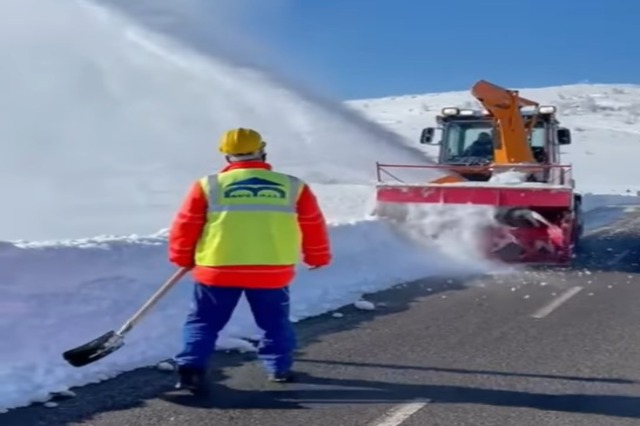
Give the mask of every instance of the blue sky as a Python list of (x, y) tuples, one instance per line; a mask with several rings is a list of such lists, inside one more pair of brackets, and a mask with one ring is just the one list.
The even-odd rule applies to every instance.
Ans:
[(536, 87), (584, 82), (599, 83), (640, 83), (640, 0), (324, 0), (297, 0), (289, 2), (284, 14), (275, 21), (269, 19), (258, 27), (261, 34), (286, 60), (287, 73), (307, 73), (309, 82), (316, 80), (341, 99), (351, 99), (452, 90), (466, 90), (478, 79), (488, 79), (504, 86), (517, 87)]

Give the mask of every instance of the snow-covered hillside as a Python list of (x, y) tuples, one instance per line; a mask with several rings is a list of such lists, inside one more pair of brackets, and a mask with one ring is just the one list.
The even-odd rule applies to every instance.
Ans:
[[(573, 136), (572, 144), (562, 149), (564, 164), (573, 164), (573, 175), (579, 191), (613, 194), (637, 193), (640, 189), (640, 180), (633, 178), (637, 165), (637, 154), (640, 149), (640, 85), (577, 84), (565, 86), (529, 89), (518, 88), (523, 96), (545, 105), (557, 105), (562, 124), (572, 130)], [(420, 132), (424, 127), (435, 126), (435, 117), (443, 107), (456, 106), (463, 108), (480, 108), (479, 103), (471, 96), (470, 90), (456, 92), (402, 96), (352, 101), (348, 104), (368, 117), (402, 136), (412, 147), (421, 146), (422, 150), (430, 155), (436, 155), (437, 147), (418, 143)]]
[[(292, 290), (294, 319), (299, 320), (357, 301), (364, 293), (384, 289), (396, 283), (436, 275), (454, 275), (498, 271), (497, 266), (478, 259), (473, 250), (475, 219), (454, 209), (431, 217), (419, 231), (428, 234), (442, 219), (462, 225), (438, 241), (415, 245), (384, 222), (365, 218), (369, 212), (376, 161), (411, 163), (427, 162), (416, 137), (442, 105), (470, 102), (467, 92), (336, 103), (315, 99), (255, 68), (241, 67), (222, 56), (203, 56), (146, 31), (124, 18), (85, 2), (14, 0), (0, 13), (1, 107), (10, 113), (0, 116), (0, 197), (12, 201), (0, 217), (0, 283), (0, 410), (45, 400), (54, 392), (96, 381), (170, 357), (179, 349), (180, 327), (190, 300), (188, 281), (176, 287), (128, 337), (125, 348), (96, 364), (78, 369), (66, 365), (60, 353), (119, 326), (174, 270), (166, 261), (166, 227), (190, 181), (221, 166), (215, 143), (222, 130), (239, 125), (257, 127), (269, 141), (270, 159), (280, 170), (300, 175), (314, 186), (330, 221), (335, 263), (327, 269), (312, 271), (301, 270)], [(579, 184), (585, 191), (616, 193), (630, 181), (621, 167), (598, 169), (594, 159), (602, 157), (607, 164), (629, 164), (639, 150), (633, 135), (635, 99), (640, 100), (638, 87), (572, 86), (531, 92), (539, 100), (545, 92), (551, 99), (564, 98), (567, 125), (578, 126), (568, 158), (575, 164)], [(221, 336), (220, 347), (254, 349), (245, 339), (259, 332), (243, 303)], [(365, 112), (372, 120), (365, 119), (351, 108)], [(602, 200), (593, 196), (591, 206)]]

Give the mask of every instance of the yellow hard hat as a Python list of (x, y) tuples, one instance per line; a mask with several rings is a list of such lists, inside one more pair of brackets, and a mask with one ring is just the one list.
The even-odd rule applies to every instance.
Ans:
[(266, 144), (262, 139), (262, 136), (255, 130), (244, 128), (237, 128), (225, 132), (220, 139), (219, 144), (219, 151), (227, 155), (239, 155), (255, 153), (262, 150)]

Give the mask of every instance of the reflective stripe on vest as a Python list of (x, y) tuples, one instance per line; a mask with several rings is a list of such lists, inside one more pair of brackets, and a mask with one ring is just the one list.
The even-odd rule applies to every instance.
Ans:
[(221, 266), (257, 265), (292, 265), (298, 262), (302, 237), (297, 218), (297, 203), (304, 183), (293, 176), (261, 169), (240, 169), (202, 178), (200, 182), (208, 200), (207, 221), (197, 246), (195, 259), (196, 265), (212, 267)]

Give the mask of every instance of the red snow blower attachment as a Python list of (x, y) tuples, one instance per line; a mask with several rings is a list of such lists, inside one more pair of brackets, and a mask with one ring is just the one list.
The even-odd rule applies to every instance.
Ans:
[[(484, 243), (488, 257), (508, 262), (548, 264), (567, 264), (572, 260), (574, 247), (582, 233), (581, 196), (575, 193), (570, 165), (560, 165), (560, 146), (572, 143), (570, 131), (559, 126), (554, 106), (539, 106), (536, 102), (520, 97), (517, 91), (505, 89), (485, 81), (479, 81), (472, 88), (472, 95), (481, 102), (486, 111), (445, 108), (436, 119), (442, 131), (442, 140), (433, 144), (434, 128), (423, 129), (420, 143), (439, 145), (438, 165), (421, 165), (378, 164), (377, 212), (380, 216), (404, 220), (409, 205), (485, 205), (494, 209), (495, 225), (488, 226)], [(404, 183), (394, 175), (392, 169), (425, 170), (425, 183)]]

